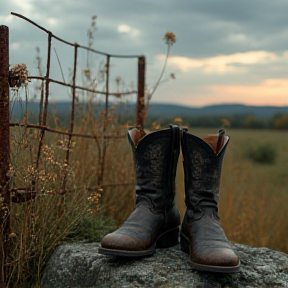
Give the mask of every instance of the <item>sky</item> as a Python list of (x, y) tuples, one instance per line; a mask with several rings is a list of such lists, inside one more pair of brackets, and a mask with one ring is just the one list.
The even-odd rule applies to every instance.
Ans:
[[(70, 42), (88, 46), (87, 32), (91, 24), (92, 16), (97, 15), (96, 26), (92, 48), (112, 54), (146, 55), (146, 88), (151, 90), (157, 81), (165, 61), (167, 46), (163, 38), (167, 30), (176, 34), (176, 43), (172, 46), (162, 82), (152, 96), (151, 103), (162, 102), (196, 107), (227, 103), (240, 103), (248, 105), (265, 105), (288, 106), (288, 0), (180, 0), (80, 0), (2, 0), (0, 15), (0, 24), (8, 26), (10, 33), (10, 64), (26, 63), (30, 75), (39, 75), (36, 57), (42, 57), (41, 66), (44, 73), (47, 53), (47, 34), (24, 20), (9, 14), (12, 12), (19, 13), (44, 27), (55, 35)], [(53, 39), (52, 46), (52, 60), (51, 77), (62, 79), (61, 68), (67, 82), (73, 65), (73, 50)], [(137, 60), (116, 60), (111, 61), (111, 71), (110, 80), (112, 89), (116, 89), (116, 77), (121, 77), (122, 81), (120, 89), (124, 90), (137, 84)], [(99, 89), (104, 89), (99, 73), (103, 67), (104, 57), (90, 55), (89, 66), (93, 71)], [(87, 53), (83, 51), (79, 59), (79, 82), (83, 81), (83, 72), (87, 67)], [(67, 90), (51, 87), (51, 99), (55, 100), (67, 98)], [(29, 97), (33, 97), (33, 85), (31, 82)]]

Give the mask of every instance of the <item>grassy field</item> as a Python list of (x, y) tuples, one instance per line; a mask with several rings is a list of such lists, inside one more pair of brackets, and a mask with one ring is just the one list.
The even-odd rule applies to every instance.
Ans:
[[(286, 214), (288, 210), (288, 133), (284, 131), (268, 130), (237, 130), (227, 129), (227, 133), (231, 138), (223, 162), (219, 204), (221, 222), (228, 238), (233, 242), (256, 246), (263, 246), (282, 251), (288, 253), (288, 242), (284, 239), (288, 239), (288, 223)], [(131, 148), (125, 138), (120, 146), (110, 143), (108, 159), (110, 163), (106, 175), (106, 183), (113, 182), (133, 182), (134, 175)], [(109, 212), (119, 225), (124, 221), (133, 209), (134, 197), (133, 185), (126, 186), (108, 187), (102, 193), (102, 202)], [(184, 176), (182, 164), (182, 156), (180, 153), (177, 175), (177, 204), (183, 218), (185, 212), (184, 193)], [(247, 156), (252, 150), (256, 153), (263, 145), (272, 149), (276, 154), (274, 163), (257, 163)], [(190, 129), (189, 132), (198, 136), (218, 132), (213, 129)], [(88, 158), (91, 159), (91, 150), (87, 149)]]
[[(103, 236), (125, 221), (133, 209), (134, 201), (134, 166), (131, 148), (126, 137), (107, 140), (105, 162), (101, 162), (103, 151), (103, 140), (100, 127), (83, 125), (75, 132), (88, 133), (101, 136), (98, 140), (79, 138), (73, 138), (73, 144), (70, 153), (70, 163), (65, 163), (66, 145), (65, 147), (66, 136), (47, 133), (38, 169), (34, 169), (39, 137), (39, 131), (13, 128), (11, 132), (11, 188), (24, 187), (31, 184), (31, 179), (35, 179), (37, 194), (35, 200), (19, 204), (11, 203), (11, 262), (7, 268), (11, 283), (15, 283), (13, 287), (26, 287), (25, 283), (33, 282), (39, 288), (41, 276), (54, 248), (61, 243), (81, 240), (100, 241)], [(220, 194), (220, 218), (228, 239), (234, 242), (255, 246), (264, 246), (288, 253), (288, 223), (286, 214), (288, 210), (288, 132), (281, 131), (249, 130), (236, 130), (228, 129), (227, 133), (231, 138), (224, 158)], [(180, 154), (177, 173), (177, 190), (176, 201), (182, 217), (185, 212), (184, 193), (184, 173)], [(276, 152), (275, 163), (258, 163), (252, 160), (250, 150), (256, 155), (264, 146)], [(189, 132), (198, 136), (217, 133), (214, 129), (190, 129)], [(111, 125), (109, 134), (126, 135), (126, 128)], [(65, 194), (62, 189), (64, 176), (67, 178)], [(103, 180), (99, 189), (99, 177), (102, 169)], [(264, 160), (268, 157), (264, 155)]]

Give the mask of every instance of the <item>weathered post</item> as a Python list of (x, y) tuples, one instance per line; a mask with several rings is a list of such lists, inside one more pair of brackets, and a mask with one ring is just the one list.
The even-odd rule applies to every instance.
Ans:
[(144, 126), (145, 112), (145, 58), (146, 57), (142, 56), (138, 58), (138, 90), (137, 107), (136, 124), (141, 128), (145, 127)]
[(5, 282), (5, 275), (4, 266), (8, 253), (9, 247), (8, 243), (9, 227), (9, 221), (10, 199), (7, 173), (9, 170), (9, 152), (10, 148), (9, 133), (10, 128), (9, 127), (9, 82), (8, 78), (9, 74), (9, 30), (7, 26), (1, 25), (0, 28), (0, 270), (0, 287), (2, 288), (6, 287)]

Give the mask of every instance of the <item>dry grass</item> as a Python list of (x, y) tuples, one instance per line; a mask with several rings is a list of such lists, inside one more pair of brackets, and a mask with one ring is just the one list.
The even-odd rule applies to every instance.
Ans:
[[(24, 287), (31, 280), (38, 286), (47, 261), (56, 246), (66, 241), (75, 241), (81, 239), (87, 239), (97, 241), (112, 228), (111, 222), (103, 221), (103, 215), (113, 218), (120, 225), (128, 216), (133, 209), (134, 197), (134, 168), (131, 148), (126, 138), (112, 139), (107, 140), (102, 187), (98, 187), (98, 181), (101, 158), (103, 137), (97, 141), (83, 138), (73, 138), (69, 165), (65, 161), (65, 137), (47, 133), (40, 163), (37, 172), (32, 168), (35, 162), (39, 136), (37, 131), (14, 128), (11, 134), (12, 157), (11, 187), (25, 187), (31, 183), (31, 178), (36, 181), (37, 196), (35, 200), (19, 204), (12, 204), (11, 215), (11, 260), (8, 269), (12, 287)], [(256, 246), (264, 246), (288, 253), (287, 235), (288, 227), (286, 212), (288, 207), (287, 190), (288, 178), (286, 174), (288, 162), (288, 133), (277, 131), (228, 130), (227, 134), (232, 137), (227, 149), (223, 165), (220, 195), (220, 216), (224, 230), (231, 241)], [(245, 157), (247, 150), (252, 144), (268, 143), (277, 150), (278, 156), (274, 164), (268, 165), (255, 163)], [(182, 216), (185, 212), (182, 155), (180, 154), (177, 177), (177, 204)], [(93, 126), (84, 124), (77, 128), (82, 133), (92, 133), (101, 136), (101, 129), (95, 122)], [(110, 128), (111, 134), (126, 135), (126, 128), (111, 124)], [(210, 129), (190, 129), (190, 133), (198, 135), (218, 132)], [(62, 196), (63, 175), (67, 175), (67, 193)], [(110, 185), (116, 183), (126, 183), (127, 185)]]
[[(109, 219), (113, 217), (119, 225), (125, 220), (133, 209), (134, 201), (134, 188), (135, 184), (133, 158), (128, 142), (125, 138), (105, 139), (103, 135), (126, 135), (126, 130), (115, 122), (114, 116), (115, 106), (108, 111), (96, 112), (90, 104), (95, 103), (95, 93), (85, 92), (79, 92), (76, 98), (85, 99), (86, 105), (82, 105), (76, 115), (77, 128), (73, 132), (98, 136), (94, 140), (74, 137), (72, 145), (67, 145), (67, 136), (61, 136), (46, 132), (41, 152), (41, 159), (37, 157), (39, 144), (40, 132), (36, 130), (30, 130), (24, 127), (11, 129), (11, 163), (9, 189), (16, 189), (22, 186), (23, 190), (36, 191), (35, 199), (22, 203), (12, 203), (10, 214), (10, 253), (5, 273), (8, 287), (40, 287), (40, 282), (45, 266), (55, 247), (63, 242), (81, 240), (98, 241), (115, 226)], [(82, 75), (83, 86), (92, 88), (105, 83), (109, 67), (100, 67), (91, 67), (91, 54), (87, 51), (87, 62)], [(20, 87), (26, 87), (28, 83), (28, 73), (25, 64), (10, 67), (15, 99), (19, 98), (18, 91)], [(170, 32), (165, 34), (165, 39), (167, 46), (167, 56), (161, 74), (151, 92), (147, 92), (148, 103), (161, 80), (167, 63), (171, 45), (176, 41), (175, 35)], [(97, 16), (93, 16), (88, 36), (88, 46), (92, 47)], [(55, 116), (49, 114), (47, 122), (53, 121), (53, 128), (61, 129), (60, 120)], [(43, 75), (41, 68), (41, 57), (37, 57), (39, 75)], [(28, 112), (19, 121), (27, 124), (29, 119)], [(69, 162), (65, 159), (69, 148)], [(116, 78), (118, 89), (121, 78)], [(37, 89), (44, 89), (43, 82)], [(62, 72), (62, 68), (56, 51), (57, 58)], [(25, 95), (28, 100), (28, 91), (25, 89)], [(93, 69), (97, 68), (96, 73), (91, 74)], [(77, 122), (80, 113), (80, 123)]]
[[(39, 287), (42, 274), (46, 264), (56, 246), (64, 242), (81, 240), (98, 241), (107, 233), (116, 227), (112, 221), (108, 220), (113, 216), (121, 219), (128, 216), (129, 203), (132, 210), (133, 202), (134, 173), (131, 154), (122, 153), (128, 150), (126, 138), (108, 139), (106, 145), (106, 152), (103, 166), (103, 133), (100, 126), (94, 125), (88, 125), (84, 124), (77, 128), (80, 132), (98, 136), (97, 140), (81, 138), (74, 138), (70, 149), (70, 162), (65, 161), (67, 149), (67, 136), (47, 133), (44, 142), (38, 167), (36, 163), (39, 140), (39, 131), (22, 128), (11, 128), (11, 153), (10, 188), (31, 187), (31, 182), (35, 182), (36, 196), (34, 200), (22, 203), (12, 203), (10, 216), (11, 226), (10, 238), (11, 242), (10, 257), (6, 272), (9, 287)], [(115, 126), (110, 122), (109, 133), (115, 135), (125, 135), (126, 131), (123, 127)], [(103, 179), (99, 187), (99, 174)], [(63, 184), (64, 178), (66, 182), (64, 191)], [(125, 185), (112, 185), (121, 183)], [(116, 196), (117, 191), (121, 197)], [(119, 218), (117, 214), (121, 214)]]

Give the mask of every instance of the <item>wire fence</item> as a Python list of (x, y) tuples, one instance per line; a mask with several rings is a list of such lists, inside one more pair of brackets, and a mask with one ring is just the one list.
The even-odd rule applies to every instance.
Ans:
[[(38, 169), (41, 156), (43, 149), (45, 135), (48, 133), (60, 134), (67, 138), (65, 142), (66, 147), (65, 152), (65, 163), (69, 164), (72, 141), (72, 137), (78, 137), (91, 139), (95, 139), (101, 137), (97, 135), (75, 132), (75, 113), (76, 97), (77, 91), (85, 91), (105, 96), (103, 116), (104, 116), (101, 140), (102, 150), (100, 162), (100, 167), (97, 182), (97, 187), (87, 187), (87, 190), (99, 189), (99, 187), (108, 186), (124, 186), (132, 183), (103, 183), (104, 166), (106, 154), (107, 142), (110, 139), (125, 138), (126, 135), (113, 134), (108, 128), (108, 112), (110, 99), (114, 96), (118, 97), (127, 96), (132, 94), (137, 95), (137, 100), (135, 125), (139, 127), (143, 127), (145, 112), (145, 104), (144, 100), (145, 86), (145, 57), (141, 55), (117, 55), (105, 53), (76, 43), (71, 43), (58, 37), (48, 30), (27, 18), (17, 13), (10, 13), (30, 23), (47, 34), (47, 53), (46, 72), (44, 76), (28, 76), (27, 81), (40, 81), (42, 87), (39, 104), (39, 108), (38, 123), (30, 123), (26, 117), (25, 121), (10, 122), (9, 101), (9, 97), (10, 87), (22, 81), (19, 76), (14, 74), (9, 71), (9, 28), (5, 26), (0, 26), (0, 182), (1, 203), (0, 218), (0, 261), (1, 265), (0, 278), (0, 288), (5, 286), (4, 281), (5, 277), (4, 272), (4, 264), (9, 251), (9, 214), (11, 203), (20, 203), (34, 199), (37, 192), (35, 186), (35, 181), (31, 178), (31, 184), (26, 187), (17, 187), (9, 188), (10, 140), (10, 127), (16, 127), (28, 129), (36, 129), (40, 132), (37, 147), (37, 156), (34, 162), (34, 169)], [(77, 85), (77, 63), (79, 56), (79, 50), (85, 50), (106, 57), (105, 70), (105, 91), (100, 91), (83, 86)], [(111, 91), (109, 79), (112, 58), (135, 58), (138, 62), (138, 84), (137, 90), (122, 92)], [(49, 126), (48, 115), (49, 117), (49, 104), (50, 86), (51, 82), (71, 89), (71, 110), (69, 118), (68, 130), (65, 130)], [(52, 79), (50, 74), (51, 60), (51, 43), (53, 38), (69, 46), (73, 47), (74, 51), (74, 55), (72, 75), (72, 83), (68, 83), (56, 79)], [(61, 186), (61, 191), (65, 194), (66, 188), (67, 176), (64, 175)]]

